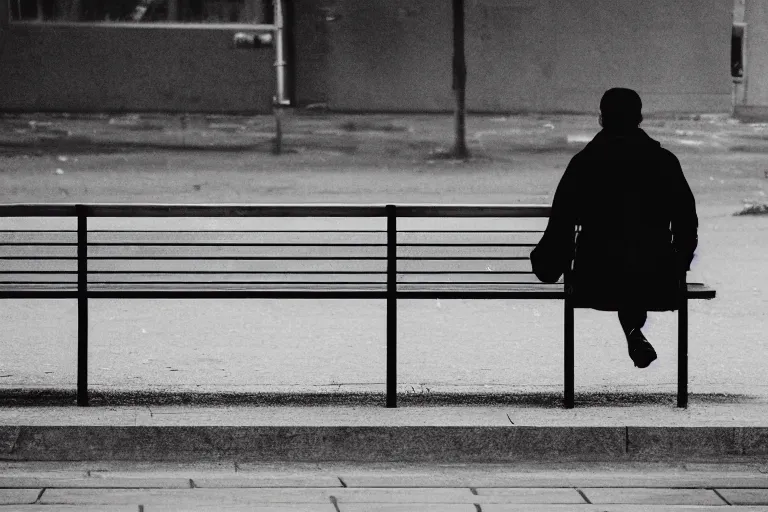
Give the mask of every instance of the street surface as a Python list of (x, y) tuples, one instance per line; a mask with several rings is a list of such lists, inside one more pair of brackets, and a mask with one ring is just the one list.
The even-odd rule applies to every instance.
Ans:
[(341, 463), (301, 464), (253, 464), (228, 462), (188, 464), (83, 461), (72, 463), (0, 463), (0, 510), (29, 511), (201, 511), (205, 510), (295, 512), (385, 512), (529, 512), (581, 511), (598, 512), (702, 512), (718, 510), (768, 512), (768, 467), (758, 464), (661, 464), (657, 463), (597, 464), (574, 463), (554, 464), (359, 464)]

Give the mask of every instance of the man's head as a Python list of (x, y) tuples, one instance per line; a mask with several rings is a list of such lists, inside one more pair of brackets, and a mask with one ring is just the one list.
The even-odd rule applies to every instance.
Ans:
[(642, 102), (638, 93), (631, 89), (623, 88), (612, 88), (605, 92), (600, 102), (600, 125), (605, 128), (611, 130), (626, 130), (635, 128), (641, 123), (643, 118), (641, 113), (642, 107)]

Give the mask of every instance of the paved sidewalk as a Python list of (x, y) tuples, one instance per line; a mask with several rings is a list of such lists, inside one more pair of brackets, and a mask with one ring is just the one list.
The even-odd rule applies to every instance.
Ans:
[(85, 461), (74, 463), (0, 463), (0, 510), (161, 511), (231, 510), (236, 511), (419, 512), (509, 512), (513, 511), (678, 512), (721, 510), (748, 511), (768, 511), (768, 466), (756, 464), (468, 464), (441, 465), (429, 464), (243, 464), (225, 463), (203, 464), (147, 464)]

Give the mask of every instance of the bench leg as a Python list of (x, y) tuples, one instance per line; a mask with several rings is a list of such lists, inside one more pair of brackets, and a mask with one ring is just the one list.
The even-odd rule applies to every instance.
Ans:
[(564, 402), (564, 407), (569, 409), (574, 407), (574, 309), (567, 297), (564, 301)]
[(396, 205), (386, 205), (387, 225), (387, 328), (386, 398), (386, 408), (397, 408), (397, 300), (396, 296), (397, 288), (397, 216)]
[(89, 406), (88, 391), (88, 299), (85, 297), (78, 297), (78, 356), (77, 379), (77, 406)]
[(386, 379), (386, 408), (397, 408), (397, 395), (396, 393), (397, 385), (397, 299), (389, 297), (387, 300), (387, 353)]
[(87, 244), (88, 222), (87, 213), (83, 205), (76, 205), (78, 215), (77, 220), (77, 267), (78, 293), (78, 357), (77, 380), (77, 406), (88, 406), (88, 308), (87, 285)]
[(685, 293), (681, 293), (678, 312), (678, 389), (677, 406), (681, 408), (686, 408), (688, 404), (688, 306), (688, 301)]

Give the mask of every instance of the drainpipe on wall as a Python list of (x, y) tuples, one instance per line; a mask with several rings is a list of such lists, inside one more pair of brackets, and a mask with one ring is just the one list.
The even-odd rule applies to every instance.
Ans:
[(275, 117), (276, 129), (276, 133), (274, 149), (274, 154), (280, 154), (282, 150), (282, 111), (283, 107), (289, 106), (291, 102), (287, 99), (286, 88), (286, 82), (285, 78), (286, 64), (284, 56), (284, 21), (282, 5), (282, 0), (274, 0), (275, 47), (276, 49), (276, 59), (275, 63), (276, 71), (277, 84), (276, 96), (273, 97), (273, 110)]

